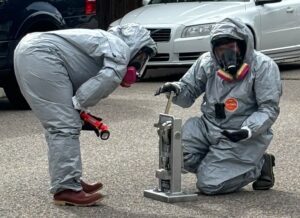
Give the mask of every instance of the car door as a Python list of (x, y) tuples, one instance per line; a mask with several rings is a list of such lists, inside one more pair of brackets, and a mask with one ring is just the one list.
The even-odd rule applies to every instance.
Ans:
[(261, 31), (260, 50), (267, 54), (272, 53), (288, 52), (291, 50), (293, 50), (295, 45), (300, 45), (300, 17), (299, 13), (300, 1), (298, 0), (283, 0), (280, 2), (274, 3), (270, 3), (259, 6), (261, 17)]

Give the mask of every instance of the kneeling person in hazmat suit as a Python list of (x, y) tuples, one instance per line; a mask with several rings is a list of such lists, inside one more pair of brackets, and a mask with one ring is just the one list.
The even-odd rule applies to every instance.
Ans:
[(274, 156), (265, 152), (271, 141), (273, 136), (271, 128), (279, 114), (279, 102), (282, 92), (279, 69), (273, 60), (259, 52), (254, 50), (252, 34), (248, 27), (243, 24), (240, 20), (227, 18), (216, 24), (211, 33), (211, 51), (204, 54), (197, 60), (179, 82), (168, 82), (158, 89), (156, 94), (174, 91), (176, 95), (172, 102), (184, 108), (190, 107), (199, 96), (204, 92), (203, 102), (201, 106), (202, 116), (190, 118), (183, 126), (182, 133), (184, 169), (197, 175), (197, 187), (202, 193), (210, 195), (234, 192), (253, 181), (253, 188), (261, 190), (270, 189), (274, 184), (273, 166), (276, 164)]
[(14, 64), (17, 80), (24, 96), (35, 114), (43, 125), (48, 146), (49, 171), (51, 179), (51, 186), (50, 191), (54, 196), (54, 203), (59, 204), (68, 204), (82, 206), (91, 206), (104, 197), (96, 191), (102, 188), (102, 183), (89, 184), (81, 180), (82, 168), (79, 138), (81, 129), (88, 124), (81, 120), (79, 112), (84, 111), (89, 107), (95, 105), (114, 91), (118, 86), (129, 87), (135, 82), (136, 76), (140, 76), (149, 58), (156, 53), (156, 44), (150, 36), (150, 32), (138, 24), (128, 24), (123, 26), (117, 26), (107, 31), (100, 30), (74, 29), (29, 34), (22, 39), (15, 50)]

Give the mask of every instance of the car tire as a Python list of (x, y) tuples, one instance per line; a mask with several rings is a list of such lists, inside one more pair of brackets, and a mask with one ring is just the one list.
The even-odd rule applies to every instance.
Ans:
[(30, 110), (30, 106), (29, 105), (23, 96), (16, 81), (11, 81), (4, 87), (3, 88), (5, 92), (6, 96), (12, 105), (15, 109), (24, 110)]

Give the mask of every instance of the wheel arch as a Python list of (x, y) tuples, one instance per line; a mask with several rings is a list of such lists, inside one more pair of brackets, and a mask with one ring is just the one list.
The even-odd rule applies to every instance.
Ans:
[(48, 31), (47, 27), (51, 27), (50, 28), (49, 30), (65, 28), (66, 24), (64, 19), (60, 12), (52, 5), (46, 2), (34, 2), (21, 12), (21, 18), (22, 22), (18, 24), (18, 28), (15, 29), (17, 29), (14, 36), (15, 39), (19, 39), (26, 34), (33, 31)]

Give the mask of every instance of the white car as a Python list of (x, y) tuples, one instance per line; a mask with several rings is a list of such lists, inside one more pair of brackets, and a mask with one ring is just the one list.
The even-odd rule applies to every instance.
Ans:
[(255, 48), (268, 55), (274, 59), (277, 63), (300, 61), (300, 0), (151, 0), (148, 4), (130, 12), (120, 19), (112, 23), (111, 26), (128, 23), (139, 23), (151, 31), (152, 38), (157, 42), (158, 50), (158, 54), (148, 62), (148, 67), (187, 66), (193, 64), (200, 55), (209, 50), (210, 45), (209, 40), (209, 35), (211, 30), (215, 23), (226, 17), (239, 17), (251, 30), (255, 40)]

